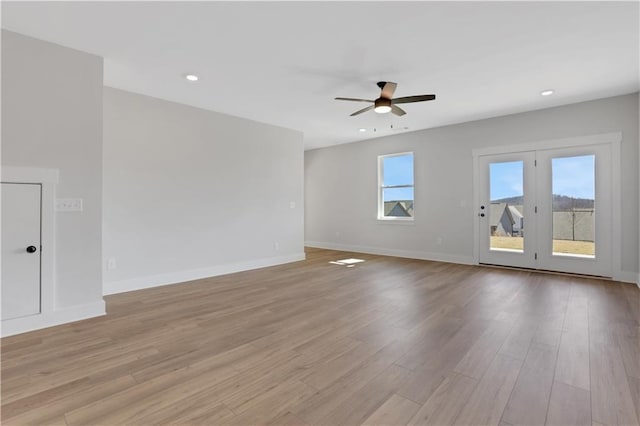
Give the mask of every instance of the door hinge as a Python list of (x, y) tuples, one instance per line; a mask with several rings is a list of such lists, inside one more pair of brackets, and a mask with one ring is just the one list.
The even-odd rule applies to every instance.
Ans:
[(538, 210), (537, 206), (534, 207), (534, 211), (537, 215)]
[(537, 167), (537, 160), (534, 160), (534, 167)]
[(534, 259), (537, 260), (537, 251), (534, 255)]

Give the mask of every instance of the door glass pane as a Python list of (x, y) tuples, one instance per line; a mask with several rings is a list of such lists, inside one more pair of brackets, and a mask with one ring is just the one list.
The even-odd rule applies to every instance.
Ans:
[(490, 163), (489, 177), (490, 181), (490, 204), (488, 209), (490, 232), (490, 250), (522, 252), (524, 243), (524, 195), (523, 191), (524, 185), (524, 161), (513, 161), (511, 162)]
[(589, 155), (583, 156), (556, 158), (552, 158), (552, 185), (553, 255), (595, 258), (595, 155)]

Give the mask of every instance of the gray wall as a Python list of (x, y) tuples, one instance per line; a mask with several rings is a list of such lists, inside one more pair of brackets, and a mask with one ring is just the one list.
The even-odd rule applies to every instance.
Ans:
[[(476, 213), (472, 200), (473, 181), (472, 149), (610, 132), (622, 132), (622, 162), (620, 166), (622, 177), (622, 271), (638, 272), (638, 195), (638, 93), (628, 95), (403, 134), (305, 152), (305, 239), (310, 245), (345, 248), (461, 262), (473, 262), (473, 223)], [(415, 152), (415, 223), (410, 225), (376, 221), (377, 203), (377, 156), (408, 151)]]
[[(104, 88), (104, 262), (113, 257), (118, 268), (105, 271), (105, 293), (111, 293), (169, 283), (304, 258), (303, 227), (303, 133), (110, 88)], [(290, 202), (297, 204), (292, 210)]]
[(2, 165), (59, 169), (60, 179), (56, 189), (58, 198), (83, 198), (85, 211), (79, 213), (57, 213), (56, 218), (56, 307), (61, 308), (87, 304), (102, 300), (101, 236), (102, 214), (102, 58), (3, 30), (2, 35)]

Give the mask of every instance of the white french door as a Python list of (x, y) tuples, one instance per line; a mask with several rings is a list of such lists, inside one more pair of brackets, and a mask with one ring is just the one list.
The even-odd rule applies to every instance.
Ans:
[(607, 143), (565, 148), (536, 150), (503, 154), (483, 155), (478, 157), (479, 208), (478, 212), (479, 230), (479, 259), (481, 263), (612, 277), (612, 185), (611, 146)]
[(480, 263), (530, 268), (536, 268), (537, 233), (535, 220), (531, 220), (535, 215), (535, 196), (536, 190), (535, 165), (535, 151), (483, 156), (479, 158), (480, 176), (480, 203), (478, 215), (480, 226)]

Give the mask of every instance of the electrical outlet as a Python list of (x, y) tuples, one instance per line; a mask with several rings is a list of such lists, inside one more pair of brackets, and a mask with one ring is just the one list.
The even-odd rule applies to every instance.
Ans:
[(290, 207), (290, 209), (295, 209), (296, 207), (296, 203), (293, 201), (291, 201), (289, 205)]
[(442, 237), (438, 237), (437, 240), (437, 244), (440, 245), (442, 244), (443, 240), (443, 238)]
[(56, 211), (61, 212), (79, 212), (83, 211), (83, 199), (76, 198), (78, 199), (56, 199), (56, 203), (55, 205)]
[(274, 242), (274, 250), (277, 251), (279, 250), (279, 242), (275, 241), (277, 242)]
[(113, 270), (117, 268), (116, 259), (114, 258), (108, 258), (107, 261), (107, 270)]

